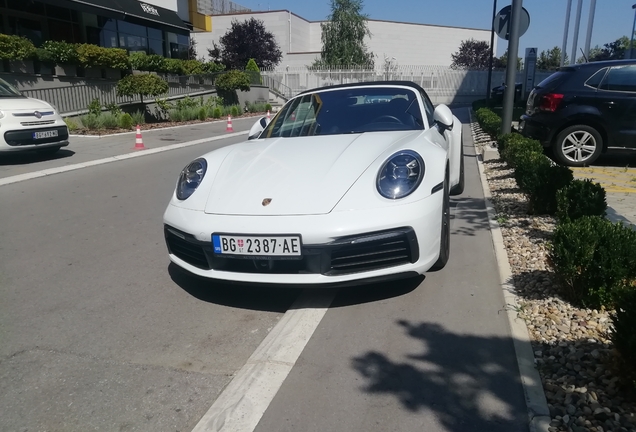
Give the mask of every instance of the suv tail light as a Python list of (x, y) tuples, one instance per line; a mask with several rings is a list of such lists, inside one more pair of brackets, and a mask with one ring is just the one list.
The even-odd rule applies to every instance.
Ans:
[(563, 94), (551, 93), (542, 96), (539, 102), (539, 110), (544, 111), (548, 111), (552, 112), (556, 111), (564, 96)]

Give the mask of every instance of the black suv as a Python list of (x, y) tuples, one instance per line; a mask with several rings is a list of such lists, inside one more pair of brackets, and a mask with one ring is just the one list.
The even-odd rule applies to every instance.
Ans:
[(543, 81), (531, 91), (527, 103), (526, 112), (521, 118), (519, 129), (523, 135), (541, 141), (544, 146), (552, 148), (554, 156), (560, 163), (570, 166), (586, 166), (595, 161), (601, 153), (612, 147), (636, 148), (636, 60), (616, 60), (581, 64), (563, 67)]

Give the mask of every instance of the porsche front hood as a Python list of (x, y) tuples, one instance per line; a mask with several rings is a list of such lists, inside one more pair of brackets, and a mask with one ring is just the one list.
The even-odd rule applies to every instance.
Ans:
[(398, 143), (411, 140), (423, 131), (405, 131), (401, 132), (380, 132), (359, 134), (255, 140), (238, 145), (228, 154), (215, 175), (205, 209), (206, 213), (230, 215), (311, 215), (329, 213), (368, 167), (385, 151)]

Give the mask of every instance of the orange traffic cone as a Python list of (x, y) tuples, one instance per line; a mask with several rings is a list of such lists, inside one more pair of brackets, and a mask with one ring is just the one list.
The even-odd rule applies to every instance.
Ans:
[(142, 137), (139, 124), (138, 126), (137, 124), (136, 135), (136, 140), (135, 144), (134, 149), (138, 150), (145, 149), (145, 147), (143, 143)]
[(271, 111), (267, 110), (267, 119), (269, 122), (270, 118), (270, 112)]
[(228, 115), (227, 123), (226, 132), (234, 132), (233, 129), (232, 124), (231, 117), (232, 116)]

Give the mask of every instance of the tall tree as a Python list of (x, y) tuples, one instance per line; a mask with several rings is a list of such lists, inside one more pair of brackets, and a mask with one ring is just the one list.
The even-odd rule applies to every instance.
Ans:
[(365, 37), (371, 37), (367, 22), (368, 16), (362, 13), (363, 0), (331, 0), (331, 12), (327, 22), (321, 24), (322, 33), (321, 37), (322, 43), (321, 58), (314, 63), (313, 67), (328, 66), (347, 66), (356, 65), (373, 67), (374, 63), (374, 54), (369, 52), (364, 42)]
[[(282, 53), (273, 34), (267, 31), (262, 20), (252, 18), (243, 22), (233, 20), (230, 28), (220, 39), (220, 59), (227, 69), (243, 69), (251, 57), (262, 67), (266, 68), (273, 67), (280, 63), (282, 57)], [(209, 49), (208, 52), (214, 61), (213, 50)]]
[[(542, 51), (537, 58), (536, 69), (541, 70), (550, 71), (558, 69), (560, 66), (562, 51), (557, 45), (551, 49)], [(565, 59), (565, 63), (568, 64), (568, 57), (566, 53)]]
[[(494, 69), (506, 69), (507, 67), (508, 55), (508, 50), (506, 50), (502, 56), (498, 58), (495, 58), (493, 64)], [(523, 66), (523, 61), (521, 57), (517, 57), (517, 63), (516, 67), (517, 71), (521, 70)]]
[(452, 62), (450, 67), (453, 69), (479, 70), (488, 69), (490, 56), (490, 51), (489, 44), (484, 41), (477, 41), (472, 39), (462, 41), (457, 52), (451, 54)]
[(589, 58), (590, 61), (615, 60), (624, 59), (627, 50), (629, 50), (630, 44), (630, 40), (627, 36), (623, 36), (612, 42), (604, 44), (604, 47), (597, 51), (593, 57), (591, 52)]

